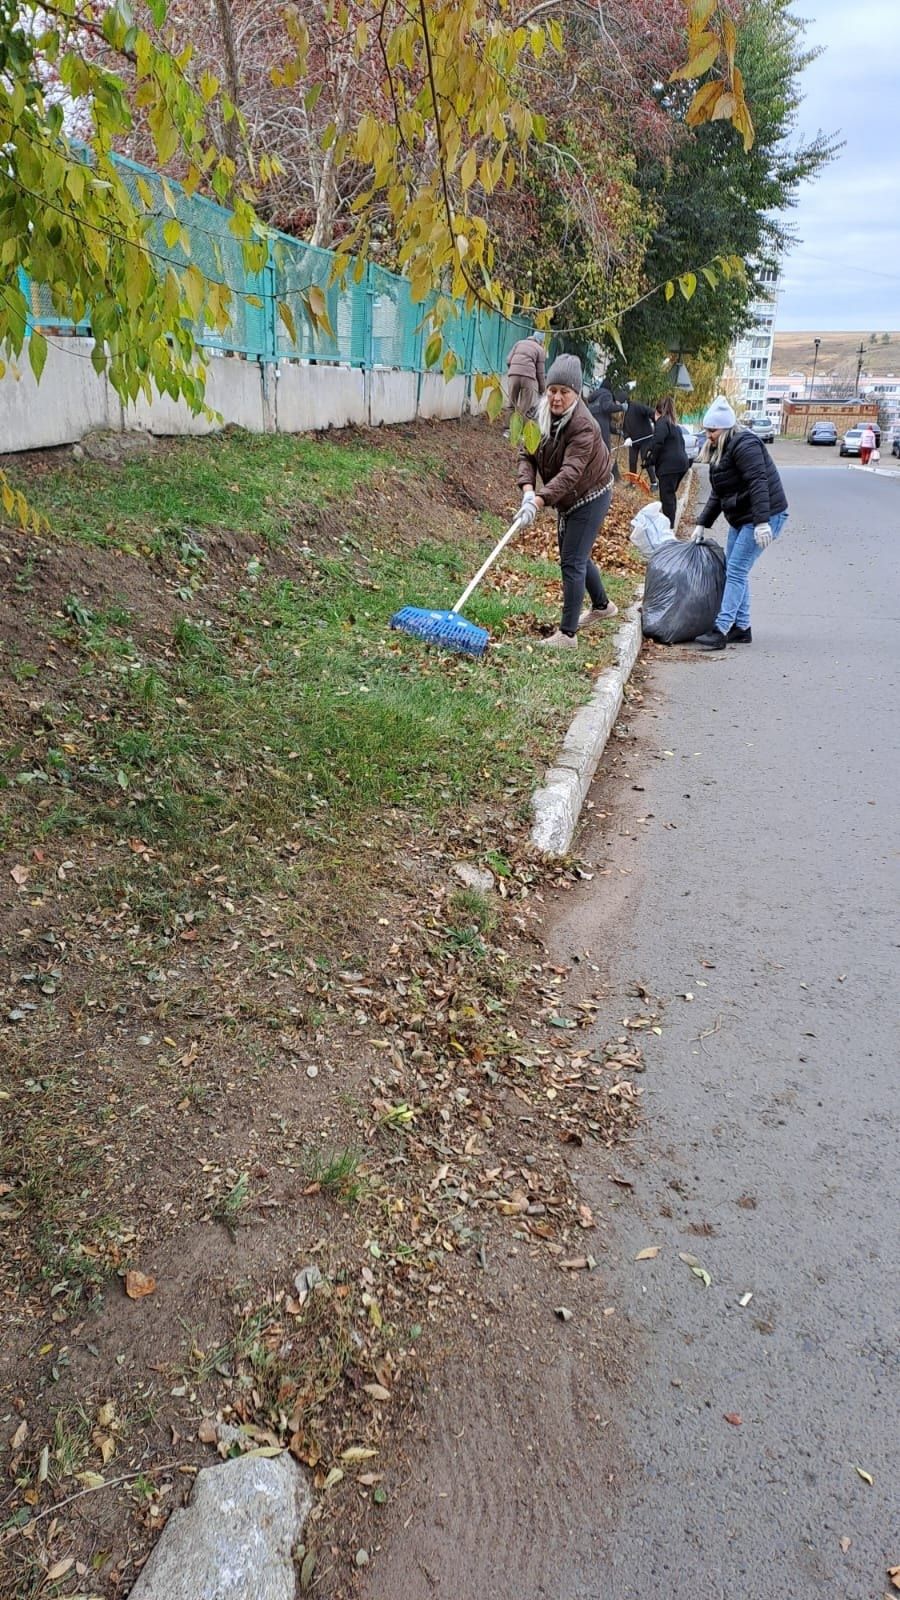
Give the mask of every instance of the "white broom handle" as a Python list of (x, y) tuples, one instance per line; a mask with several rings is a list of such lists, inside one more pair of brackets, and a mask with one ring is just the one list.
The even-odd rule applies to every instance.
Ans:
[(506, 545), (520, 529), (523, 525), (521, 513), (507, 530), (468, 585), (452, 609), (455, 614), (460, 611)]

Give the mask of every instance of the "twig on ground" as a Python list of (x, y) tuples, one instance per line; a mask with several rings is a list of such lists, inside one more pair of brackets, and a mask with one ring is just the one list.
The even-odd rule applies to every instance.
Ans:
[(54, 1514), (75, 1501), (105, 1489), (120, 1486), (125, 1483), (143, 1477), (148, 1477), (175, 1470), (186, 1464), (173, 1461), (159, 1466), (139, 1469), (109, 1480), (84, 1488), (49, 1506), (31, 1518), (27, 1524), (6, 1531), (5, 1542), (34, 1524)]
[(711, 1036), (721, 1031), (722, 1025), (722, 1014), (720, 1013), (717, 1017), (714, 1025), (710, 1028), (701, 1032), (697, 1037), (700, 1044), (705, 1048), (705, 1040)]

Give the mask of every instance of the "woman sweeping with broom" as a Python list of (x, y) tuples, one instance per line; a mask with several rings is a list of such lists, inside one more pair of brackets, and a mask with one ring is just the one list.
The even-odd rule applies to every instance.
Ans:
[[(607, 596), (599, 570), (590, 555), (612, 499), (612, 458), (597, 425), (581, 398), (583, 379), (581, 363), (575, 355), (558, 355), (546, 375), (546, 392), (541, 399), (536, 418), (542, 438), (534, 453), (520, 447), (517, 483), (523, 491), (522, 512), (530, 523), (545, 505), (557, 509), (559, 554), (563, 592), (563, 609), (559, 628), (541, 644), (553, 649), (577, 649), (577, 630), (615, 616), (618, 608)], [(592, 607), (581, 615), (585, 590)], [(543, 487), (536, 492), (538, 477)]]

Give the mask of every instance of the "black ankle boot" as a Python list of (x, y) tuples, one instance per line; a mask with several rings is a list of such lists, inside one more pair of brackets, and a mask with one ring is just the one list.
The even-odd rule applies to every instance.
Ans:
[(748, 644), (752, 642), (752, 632), (750, 627), (744, 628), (733, 625), (727, 636), (727, 643), (746, 643)]
[(714, 627), (707, 632), (697, 637), (693, 642), (697, 646), (711, 650), (724, 650), (728, 641), (725, 634)]

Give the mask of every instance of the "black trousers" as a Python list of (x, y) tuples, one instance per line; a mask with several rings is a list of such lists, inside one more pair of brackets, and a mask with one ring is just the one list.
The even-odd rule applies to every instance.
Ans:
[(659, 473), (659, 484), (660, 500), (663, 514), (667, 516), (674, 531), (677, 503), (677, 489), (685, 474), (683, 470), (676, 473)]
[(646, 467), (651, 484), (655, 482), (655, 472), (650, 453), (650, 441), (638, 445), (633, 443), (629, 448), (629, 471), (633, 474), (637, 473), (639, 456), (642, 466)]
[(611, 485), (603, 494), (568, 513), (559, 515), (558, 528), (559, 555), (563, 589), (563, 608), (561, 630), (573, 634), (577, 631), (584, 595), (587, 590), (593, 607), (603, 609), (609, 602), (599, 569), (591, 559), (591, 551), (611, 503), (612, 489)]

